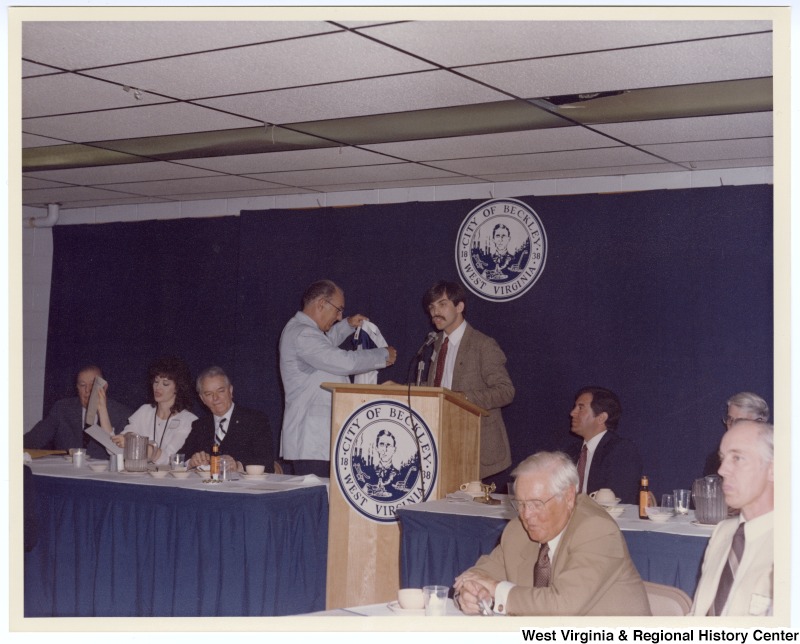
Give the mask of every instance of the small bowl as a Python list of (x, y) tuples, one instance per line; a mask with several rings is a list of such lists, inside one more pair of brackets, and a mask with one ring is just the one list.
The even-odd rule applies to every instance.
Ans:
[(245, 470), (248, 475), (263, 475), (265, 471), (265, 465), (253, 465), (246, 465)]
[(612, 517), (617, 518), (621, 516), (624, 512), (625, 508), (618, 506), (609, 506), (604, 508)]
[(175, 470), (170, 472), (172, 476), (178, 479), (186, 479), (189, 477), (190, 473), (189, 471), (179, 471)]
[(403, 588), (398, 591), (398, 602), (401, 608), (408, 610), (419, 610), (424, 608), (423, 592), (421, 588)]
[(162, 479), (166, 477), (169, 472), (166, 470), (150, 470), (149, 473), (153, 478)]
[(662, 509), (658, 507), (648, 507), (646, 510), (648, 516), (650, 520), (660, 523), (668, 522), (673, 516), (672, 512), (666, 511), (662, 511)]
[(95, 463), (90, 463), (89, 466), (93, 471), (98, 472), (104, 472), (108, 470), (108, 462), (97, 462)]

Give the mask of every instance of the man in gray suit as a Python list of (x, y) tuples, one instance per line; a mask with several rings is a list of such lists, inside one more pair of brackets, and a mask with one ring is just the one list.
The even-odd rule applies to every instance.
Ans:
[(481, 419), (480, 460), (480, 475), (482, 479), (501, 472), (511, 465), (511, 452), (501, 409), (513, 401), (515, 390), (505, 366), (507, 358), (495, 340), (475, 329), (465, 321), (464, 315), (466, 304), (466, 291), (459, 283), (439, 281), (426, 292), (423, 298), (423, 307), (430, 316), (433, 324), (440, 333), (435, 342), (427, 382), (428, 386), (442, 386), (464, 395), (467, 399), (488, 411), (489, 415)]
[[(77, 396), (57, 401), (53, 405), (49, 414), (23, 436), (24, 448), (66, 450), (85, 446), (90, 457), (102, 459), (108, 458), (108, 454), (103, 446), (83, 431), (87, 424), (85, 419), (86, 409), (94, 383), (95, 378), (102, 375), (101, 369), (93, 364), (80, 369), (76, 379)], [(110, 398), (105, 398), (105, 407), (101, 404), (98, 410), (97, 424), (105, 427), (115, 433), (123, 431), (132, 412), (128, 407)]]

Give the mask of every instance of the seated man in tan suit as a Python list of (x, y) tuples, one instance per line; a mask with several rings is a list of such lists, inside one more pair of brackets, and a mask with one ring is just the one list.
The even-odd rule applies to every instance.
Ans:
[(515, 504), (520, 518), (511, 521), (502, 534), (500, 544), (488, 555), (482, 556), (474, 566), (455, 578), (455, 599), (462, 611), (468, 614), (551, 615), (651, 615), (644, 585), (629, 555), (625, 540), (613, 518), (586, 495), (577, 493), (578, 479), (577, 468), (567, 455), (559, 452), (540, 452), (526, 459), (511, 473), (515, 480)]

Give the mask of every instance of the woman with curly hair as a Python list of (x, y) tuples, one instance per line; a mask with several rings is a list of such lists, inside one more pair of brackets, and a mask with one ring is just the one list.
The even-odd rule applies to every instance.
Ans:
[(179, 452), (191, 430), (192, 422), (198, 418), (189, 409), (193, 399), (189, 367), (181, 359), (174, 357), (166, 357), (158, 360), (148, 368), (148, 385), (151, 393), (150, 402), (143, 405), (131, 415), (122, 434), (112, 437), (113, 442), (120, 447), (124, 446), (124, 434), (130, 432), (143, 436), (147, 436), (153, 448), (150, 461), (157, 464), (168, 464), (170, 454)]

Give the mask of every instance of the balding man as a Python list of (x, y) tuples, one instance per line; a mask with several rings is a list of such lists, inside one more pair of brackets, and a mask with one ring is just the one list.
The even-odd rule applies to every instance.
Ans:
[(281, 457), (292, 462), (295, 474), (314, 474), (325, 477), (330, 475), (331, 394), (320, 387), (323, 382), (349, 382), (349, 375), (364, 373), (392, 365), (396, 359), (396, 350), (392, 347), (353, 351), (342, 350), (338, 346), (367, 318), (359, 314), (343, 319), (345, 304), (344, 291), (330, 280), (321, 280), (311, 284), (303, 294), (301, 309), (289, 321), (283, 329), (279, 343), (280, 371), (284, 389), (285, 403), (281, 437)]
[(774, 430), (771, 424), (742, 418), (734, 422), (723, 436), (719, 449), (721, 464), (718, 472), (723, 478), (723, 490), (728, 507), (740, 510), (739, 515), (720, 522), (715, 528), (707, 547), (702, 567), (701, 578), (695, 594), (692, 614), (718, 616), (772, 615), (773, 607), (774, 529)]
[[(60, 400), (54, 403), (48, 415), (37, 423), (23, 438), (24, 447), (34, 449), (51, 449), (67, 451), (71, 448), (86, 447), (90, 457), (102, 459), (108, 458), (108, 454), (103, 446), (83, 432), (86, 425), (86, 410), (96, 376), (103, 377), (100, 368), (94, 365), (89, 365), (80, 370), (76, 378), (77, 397)], [(111, 434), (124, 429), (132, 412), (128, 407), (103, 395), (99, 401), (97, 423)]]
[(504, 530), (499, 545), (456, 579), (455, 598), (462, 611), (468, 614), (550, 615), (651, 615), (650, 608), (643, 582), (629, 555), (625, 540), (615, 520), (600, 506), (584, 494), (577, 494), (578, 480), (577, 468), (567, 455), (559, 452), (540, 452), (524, 460), (511, 474), (515, 479), (515, 498), (513, 502), (518, 512), (518, 520), (512, 520)]

